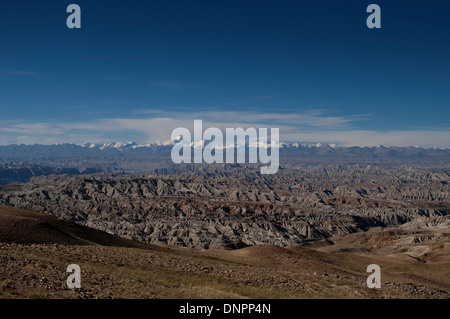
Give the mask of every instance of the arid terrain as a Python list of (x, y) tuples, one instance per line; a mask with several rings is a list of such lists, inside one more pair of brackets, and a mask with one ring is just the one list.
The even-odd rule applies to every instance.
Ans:
[(36, 177), (26, 184), (5, 186), (0, 189), (0, 204), (25, 209), (42, 212), (116, 235), (143, 242), (201, 249), (234, 249), (257, 245), (298, 245), (308, 240), (321, 239), (368, 230), (373, 227), (415, 229), (422, 226), (435, 228), (448, 227), (450, 207), (450, 176), (447, 170), (434, 171), (404, 167), (387, 169), (372, 165), (335, 166), (311, 171), (283, 169), (273, 176), (259, 175), (257, 168), (227, 165), (205, 167), (191, 175), (149, 175), (138, 177), (126, 175), (110, 176), (102, 174), (85, 177), (75, 176), (62, 176)]
[[(93, 174), (86, 176), (55, 175), (34, 177), (28, 183), (3, 186), (0, 192), (0, 241), (1, 252), (0, 295), (5, 298), (332, 298), (450, 298), (450, 208), (449, 175), (447, 170), (427, 170), (408, 167), (384, 168), (374, 165), (337, 166), (307, 171), (284, 169), (274, 176), (259, 176), (256, 168), (231, 165), (201, 167), (193, 174), (132, 176), (125, 174)], [(74, 262), (82, 268), (82, 289), (69, 290), (66, 286), (66, 267)], [(366, 266), (377, 263), (381, 268), (382, 289), (368, 289)]]
[[(346, 236), (341, 236), (310, 244), (281, 247), (268, 245), (251, 247), (235, 250), (198, 250), (164, 247), (134, 242), (38, 213), (4, 207), (0, 207), (0, 251), (0, 297), (5, 298), (449, 298), (450, 290), (449, 247), (449, 234), (444, 232), (383, 231), (378, 229)], [(66, 266), (74, 263), (80, 265), (82, 272), (82, 289), (69, 290), (66, 285)], [(366, 266), (375, 263), (380, 265), (382, 273), (382, 289), (369, 289), (366, 285)]]
[[(167, 165), (167, 159), (154, 154), (148, 167), (141, 165), (144, 155), (128, 159), (123, 154), (141, 152), (157, 152), (153, 149), (128, 147), (123, 149), (107, 148), (74, 148), (80, 152), (91, 152), (92, 158), (34, 159), (30, 162), (4, 162), (1, 172), (3, 184), (0, 189), (0, 297), (5, 298), (400, 298), (450, 298), (450, 175), (447, 150), (426, 150), (414, 148), (370, 148), (291, 147), (283, 150), (282, 165), (276, 175), (261, 175), (256, 165)], [(69, 290), (66, 286), (66, 266), (77, 263), (82, 268), (82, 289)], [(374, 263), (381, 267), (381, 289), (368, 289), (366, 267)], [(48, 148), (21, 146), (9, 150), (14, 154), (53, 150)], [(72, 145), (54, 147), (55, 153), (71, 154)], [(297, 158), (299, 151), (304, 158)]]

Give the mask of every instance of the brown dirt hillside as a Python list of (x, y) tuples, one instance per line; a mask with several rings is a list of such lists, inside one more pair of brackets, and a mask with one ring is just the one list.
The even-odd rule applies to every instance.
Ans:
[[(239, 250), (196, 250), (184, 248), (172, 248), (138, 243), (39, 213), (0, 207), (0, 298), (208, 298), (429, 298), (450, 298), (450, 270), (445, 260), (438, 258), (438, 262), (432, 262), (445, 251), (437, 250), (439, 254), (430, 259), (397, 258), (401, 253), (401, 247), (396, 250), (396, 258), (383, 255), (385, 244), (390, 245), (393, 234), (386, 235), (371, 233), (369, 237), (359, 236), (336, 238), (318, 245), (281, 247), (268, 245), (247, 247)], [(366, 267), (373, 263), (379, 264), (382, 270), (382, 288), (374, 290), (366, 287)], [(66, 285), (66, 266), (74, 263), (81, 267), (81, 289), (69, 290)], [(376, 242), (376, 248), (362, 249), (364, 242)], [(445, 237), (439, 237), (439, 247), (448, 245)], [(409, 245), (408, 252), (414, 250), (414, 240)], [(345, 248), (352, 243), (355, 247), (354, 251)]]
[(116, 236), (68, 221), (64, 221), (52, 216), (41, 213), (8, 207), (0, 206), (0, 242), (7, 242), (21, 244), (53, 244), (76, 245), (96, 245), (111, 246), (134, 247), (157, 247), (141, 243)]

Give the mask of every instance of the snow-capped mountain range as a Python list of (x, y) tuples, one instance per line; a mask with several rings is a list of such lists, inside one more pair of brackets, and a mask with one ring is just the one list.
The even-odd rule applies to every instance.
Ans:
[[(102, 143), (95, 143), (89, 142), (78, 145), (75, 144), (33, 145), (16, 144), (4, 146), (0, 146), (0, 159), (6, 160), (12, 158), (25, 158), (29, 159), (44, 158), (96, 158), (132, 156), (170, 156), (171, 150), (176, 141), (156, 141), (148, 143), (124, 142)], [(437, 148), (403, 147), (389, 147), (385, 146), (365, 147), (347, 147), (330, 144), (320, 144), (289, 142), (279, 142), (280, 156), (310, 157), (353, 158), (394, 158), (398, 159), (405, 158), (440, 158), (447, 161), (450, 159), (450, 149)]]
[(95, 148), (102, 149), (112, 148), (120, 150), (121, 149), (127, 148), (131, 148), (133, 149), (145, 147), (160, 146), (171, 146), (175, 144), (175, 142), (171, 140), (165, 141), (162, 142), (158, 140), (150, 143), (141, 144), (143, 143), (129, 142), (123, 142), (101, 143), (97, 143), (88, 142), (81, 144), (81, 147), (86, 148)]
[[(291, 142), (280, 142), (278, 145), (280, 149), (296, 149), (307, 148), (312, 149), (316, 148), (327, 149), (369, 149), (382, 150), (393, 149), (397, 150), (404, 149), (429, 150), (429, 149), (436, 150), (448, 150), (448, 148), (438, 148), (436, 147), (427, 149), (416, 146), (402, 147), (379, 145), (375, 147), (339, 146), (336, 144), (309, 143)], [(84, 148), (108, 149), (115, 149), (119, 150), (158, 147), (170, 147), (176, 144), (178, 141), (171, 140), (161, 141), (157, 140), (152, 142), (147, 143), (125, 142), (97, 143), (87, 142), (80, 145)], [(195, 145), (192, 141), (191, 146)], [(58, 144), (62, 146), (66, 144)]]

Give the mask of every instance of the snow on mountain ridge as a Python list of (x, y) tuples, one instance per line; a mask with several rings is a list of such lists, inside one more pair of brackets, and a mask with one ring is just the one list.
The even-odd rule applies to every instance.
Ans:
[[(156, 147), (154, 146), (165, 147), (172, 146), (179, 141), (175, 140), (166, 140), (162, 141), (156, 140), (151, 142), (145, 143), (138, 143), (129, 141), (127, 142), (96, 143), (88, 142), (82, 143), (80, 146), (84, 148), (89, 148), (91, 149), (96, 148), (102, 150), (110, 148), (121, 150), (128, 148), (134, 149)], [(328, 148), (333, 149), (339, 148), (346, 149), (351, 148), (356, 146), (341, 146), (334, 143), (325, 144), (321, 143), (312, 143), (290, 142), (286, 142), (280, 141), (277, 146), (280, 148), (291, 149), (307, 148), (312, 149)], [(396, 147), (394, 146), (379, 145), (373, 147), (367, 146), (358, 148), (372, 148), (379, 151), (384, 150), (388, 150)], [(430, 149), (439, 150), (448, 150), (449, 148), (438, 147), (434, 147)], [(426, 149), (421, 147), (415, 146), (411, 146), (412, 148), (419, 149)], [(259, 144), (252, 143), (251, 146), (255, 147)], [(205, 141), (200, 142), (204, 145), (206, 145)], [(227, 148), (229, 146), (225, 145), (223, 148)], [(194, 142), (190, 144), (193, 146)]]
[[(114, 148), (119, 150), (130, 147), (134, 149), (141, 148), (156, 146), (171, 146), (175, 144), (175, 141), (171, 140), (167, 140), (163, 141), (156, 140), (148, 143), (124, 142), (115, 142), (98, 144), (90, 142), (81, 143), (81, 147), (86, 148), (97, 148), (102, 150), (108, 148)], [(323, 146), (327, 146), (331, 148), (335, 148), (338, 146), (335, 144), (323, 144), (319, 143), (313, 144), (303, 143), (301, 144), (297, 142), (280, 142), (277, 146), (280, 148), (298, 148), (302, 147), (307, 148), (319, 148)], [(258, 143), (253, 143), (250, 145), (254, 147), (259, 145)], [(204, 140), (200, 142), (203, 145), (207, 145)], [(193, 141), (190, 146), (194, 146)], [(228, 148), (225, 144), (223, 148)]]

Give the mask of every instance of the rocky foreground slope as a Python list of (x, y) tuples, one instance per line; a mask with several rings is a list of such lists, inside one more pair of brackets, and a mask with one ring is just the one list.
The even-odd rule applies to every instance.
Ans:
[(441, 227), (448, 227), (450, 208), (450, 176), (447, 170), (432, 171), (407, 168), (386, 169), (371, 165), (338, 166), (307, 172), (285, 169), (274, 175), (260, 176), (257, 168), (213, 165), (203, 168), (194, 175), (133, 177), (124, 175), (114, 177), (92, 176), (88, 178), (72, 177), (43, 177), (22, 185), (8, 185), (0, 189), (0, 204), (43, 212), (117, 235), (145, 242), (197, 248), (237, 248), (253, 245), (271, 244), (280, 246), (300, 244), (305, 241), (352, 233), (376, 227)]
[[(208, 250), (202, 251), (164, 247), (128, 240), (70, 222), (66, 222), (45, 214), (0, 206), (0, 298), (197, 298), (401, 298), (448, 299), (450, 290), (449, 245), (449, 234), (438, 230), (432, 231), (386, 230), (375, 228), (367, 232), (341, 236), (296, 246), (256, 246), (235, 250)], [(366, 266), (375, 263), (382, 268), (382, 289), (369, 289), (366, 285), (367, 275)], [(67, 287), (67, 265), (77, 263), (82, 270), (81, 287), (73, 290)]]

